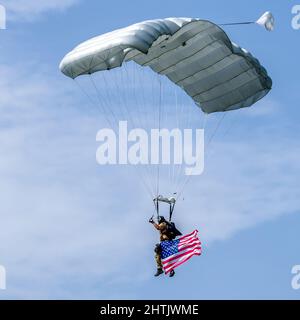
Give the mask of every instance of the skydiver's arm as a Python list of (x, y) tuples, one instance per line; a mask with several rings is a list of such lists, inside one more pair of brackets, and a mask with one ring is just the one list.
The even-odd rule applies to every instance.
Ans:
[(160, 228), (158, 224), (156, 223), (155, 222), (152, 218), (148, 221), (158, 230), (160, 230)]
[(160, 230), (160, 226), (156, 223), (154, 222), (152, 223), (154, 227), (158, 230)]
[(155, 222), (153, 219), (153, 218), (152, 216), (149, 220), (149, 224), (150, 223), (158, 230), (160, 230), (160, 226), (156, 223)]
[(163, 223), (158, 224), (154, 222), (153, 223), (154, 226), (157, 230), (162, 231), (165, 229), (166, 229), (166, 225), (167, 224)]

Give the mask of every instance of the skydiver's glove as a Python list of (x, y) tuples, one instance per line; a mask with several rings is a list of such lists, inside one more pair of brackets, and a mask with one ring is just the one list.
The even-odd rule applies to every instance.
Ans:
[(152, 217), (149, 219), (149, 223), (153, 224), (154, 222), (153, 217)]

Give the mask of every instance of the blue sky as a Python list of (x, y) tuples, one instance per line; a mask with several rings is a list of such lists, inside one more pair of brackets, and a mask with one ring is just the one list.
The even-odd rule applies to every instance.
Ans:
[[(7, 9), (7, 30), (0, 30), (0, 106), (2, 115), (0, 121), (0, 226), (0, 263), (7, 269), (7, 290), (0, 292), (0, 299), (81, 299), (233, 299), (300, 299), (300, 292), (291, 288), (291, 268), (300, 262), (299, 222), (300, 174), (299, 115), (299, 68), (298, 64), (300, 31), (291, 28), (291, 9), (298, 1), (190, 1), (154, 1), (142, 3), (135, 0), (129, 2), (119, 1), (109, 2), (70, 0), (35, 1), (1, 0)], [(59, 73), (58, 66), (63, 56), (77, 44), (93, 36), (146, 19), (175, 16), (199, 17), (219, 23), (254, 20), (268, 9), (276, 16), (276, 30), (271, 34), (256, 26), (227, 27), (226, 30), (233, 41), (246, 48), (257, 57), (268, 70), (273, 80), (273, 89), (267, 97), (253, 107), (238, 114), (234, 126), (225, 137), (219, 131), (203, 175), (192, 180), (184, 192), (185, 200), (177, 204), (176, 219), (184, 233), (198, 227), (205, 252), (177, 270), (176, 278), (154, 278), (153, 245), (158, 238), (146, 221), (152, 213), (152, 207), (131, 167), (101, 167), (95, 162), (96, 133), (105, 123), (87, 107), (85, 99), (72, 82)]]

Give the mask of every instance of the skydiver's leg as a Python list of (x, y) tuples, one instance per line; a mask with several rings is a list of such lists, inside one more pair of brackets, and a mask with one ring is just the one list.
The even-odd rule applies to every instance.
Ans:
[(155, 258), (157, 266), (158, 269), (162, 269), (164, 267), (162, 265), (160, 253), (156, 253), (155, 256)]
[(175, 272), (173, 268), (170, 272), (169, 277), (173, 277), (175, 274)]
[(155, 275), (156, 276), (158, 276), (163, 273), (163, 268), (161, 258), (161, 249), (160, 244), (157, 244), (154, 251), (155, 251), (155, 259), (157, 267), (157, 271)]

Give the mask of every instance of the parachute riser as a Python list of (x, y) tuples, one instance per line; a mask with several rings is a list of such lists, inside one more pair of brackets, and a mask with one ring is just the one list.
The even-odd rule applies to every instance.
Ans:
[(160, 202), (161, 202), (169, 204), (169, 222), (171, 222), (172, 218), (172, 217), (176, 203), (176, 199), (174, 197), (168, 198), (162, 197), (164, 196), (159, 195), (159, 196), (153, 199), (153, 200), (155, 207), (157, 215), (157, 219), (159, 218), (160, 214), (159, 215), (160, 209), (159, 211), (160, 207), (159, 206)]

